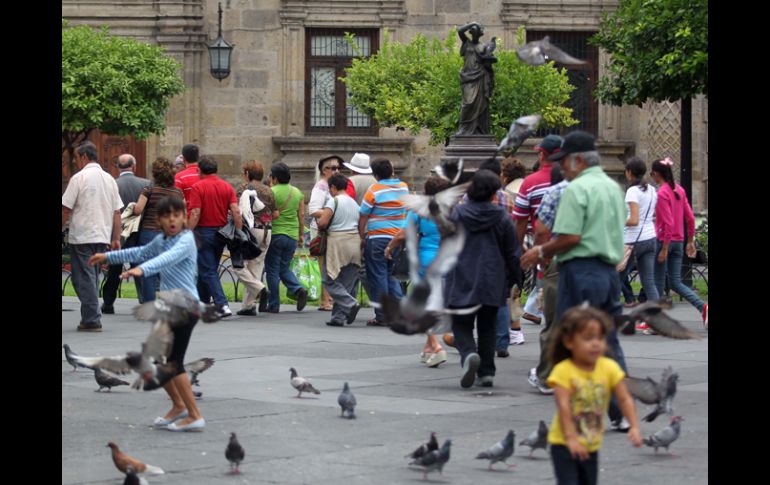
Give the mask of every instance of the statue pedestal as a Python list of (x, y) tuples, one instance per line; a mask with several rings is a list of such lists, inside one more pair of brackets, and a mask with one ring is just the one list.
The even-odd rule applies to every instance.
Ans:
[(455, 135), (450, 138), (449, 145), (445, 147), (445, 155), (441, 157), (441, 163), (455, 163), (462, 157), (464, 165), (464, 170), (470, 170), (475, 171), (481, 163), (495, 156), (498, 161), (502, 161), (503, 157), (496, 154), (498, 145), (493, 135)]

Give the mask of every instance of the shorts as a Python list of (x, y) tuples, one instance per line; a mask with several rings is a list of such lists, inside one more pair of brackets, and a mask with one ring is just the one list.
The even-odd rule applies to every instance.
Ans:
[(187, 325), (172, 328), (172, 332), (174, 336), (171, 350), (168, 361), (177, 363), (177, 371), (175, 375), (180, 375), (186, 372), (183, 361), (191, 336), (193, 330), (198, 321), (198, 316), (191, 316)]

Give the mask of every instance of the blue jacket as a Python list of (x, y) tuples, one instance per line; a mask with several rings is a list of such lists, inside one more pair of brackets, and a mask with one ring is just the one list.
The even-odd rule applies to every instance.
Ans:
[(510, 216), (499, 206), (490, 202), (480, 202), (470, 201), (454, 207), (450, 218), (453, 222), (462, 224), (466, 231), (466, 241), (455, 268), (448, 273), (446, 281), (445, 303), (447, 307), (459, 308), (480, 304), (492, 306), (504, 306), (513, 284), (520, 284), (521, 274), (519, 263), (520, 251), (514, 225)]

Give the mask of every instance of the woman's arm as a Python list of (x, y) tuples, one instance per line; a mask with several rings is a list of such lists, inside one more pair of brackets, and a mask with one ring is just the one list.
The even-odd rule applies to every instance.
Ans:
[(300, 197), (298, 209), (298, 220), (299, 224), (298, 243), (298, 247), (303, 247), (304, 223), (305, 212), (304, 205), (304, 194), (300, 193)]
[(148, 200), (147, 196), (143, 194), (141, 194), (138, 199), (137, 202), (134, 207), (133, 212), (134, 215), (138, 215), (142, 214)]
[(639, 223), (639, 207), (638, 203), (634, 202), (628, 202), (630, 213), (625, 225), (628, 226), (637, 226)]
[(459, 37), (460, 37), (461, 41), (465, 42), (465, 41), (469, 40), (465, 34), (469, 29), (475, 25), (478, 25), (478, 23), (474, 22), (467, 24), (459, 28), (457, 32)]
[(326, 230), (328, 227), (334, 214), (333, 209), (325, 207), (317, 212), (321, 214), (317, 219), (317, 225), (319, 230)]

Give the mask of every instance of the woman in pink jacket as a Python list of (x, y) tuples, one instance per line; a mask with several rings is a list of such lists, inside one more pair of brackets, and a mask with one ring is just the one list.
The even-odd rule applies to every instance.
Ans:
[[(655, 284), (659, 294), (663, 295), (665, 277), (668, 272), (670, 288), (696, 307), (700, 313), (707, 329), (708, 304), (703, 302), (692, 289), (683, 284), (681, 279), (682, 273), (682, 260), (685, 251), (688, 257), (693, 258), (696, 252), (694, 241), (695, 225), (693, 213), (684, 190), (680, 185), (675, 183), (672, 171), (673, 161), (669, 158), (653, 161), (651, 172), (651, 178), (659, 185), (657, 205), (655, 211), (655, 226), (657, 241), (657, 257), (655, 267)], [(687, 243), (685, 248), (685, 224), (686, 222)]]

